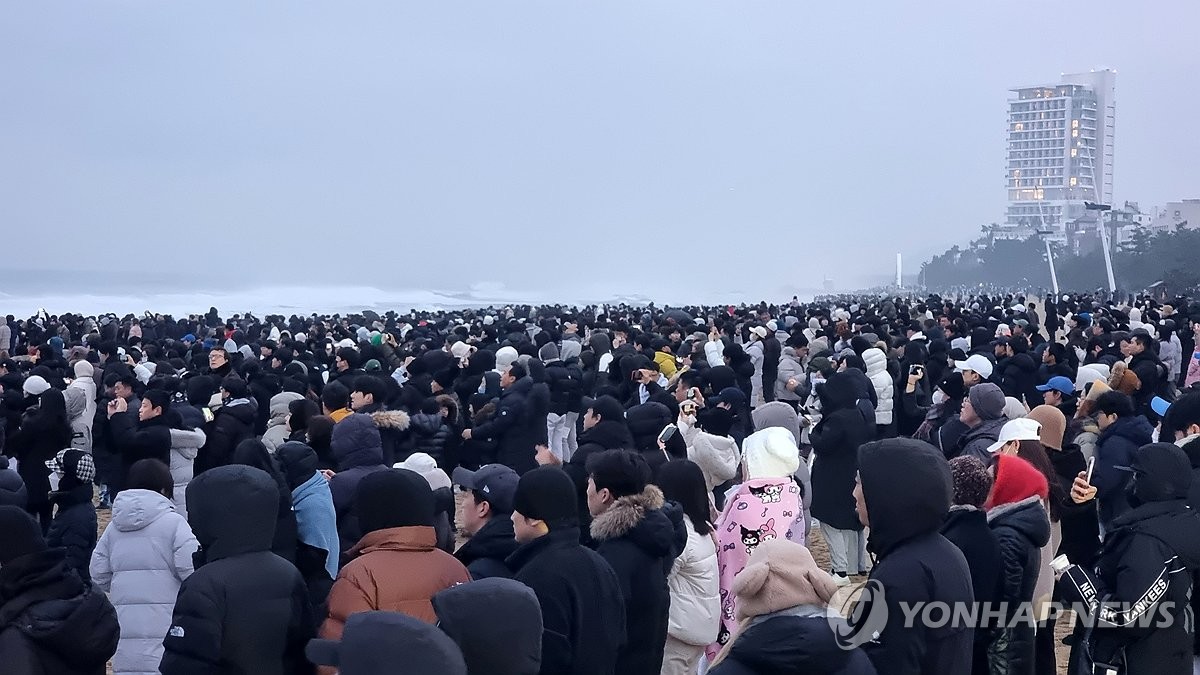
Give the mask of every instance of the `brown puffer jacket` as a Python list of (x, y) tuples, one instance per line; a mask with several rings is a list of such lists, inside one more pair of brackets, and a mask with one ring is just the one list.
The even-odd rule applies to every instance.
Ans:
[(437, 619), (431, 604), (432, 596), (445, 589), (471, 580), (468, 571), (454, 556), (436, 548), (436, 533), (433, 527), (411, 526), (378, 530), (365, 534), (351, 552), (354, 557), (339, 573), (328, 598), (328, 615), (320, 630), (320, 636), (325, 639), (340, 639), (347, 619), (352, 613), (375, 610), (394, 611), (431, 623), (436, 623)]

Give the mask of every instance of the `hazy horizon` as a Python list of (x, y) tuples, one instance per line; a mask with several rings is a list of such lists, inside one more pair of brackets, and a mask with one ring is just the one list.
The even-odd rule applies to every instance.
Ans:
[[(9, 104), (0, 109), (0, 196), (14, 241), (5, 270), (30, 275), (68, 303), (72, 290), (100, 297), (264, 288), (499, 289), (567, 297), (599, 295), (776, 298), (820, 286), (827, 275), (841, 290), (887, 282), (900, 251), (911, 274), (932, 254), (969, 240), (1004, 213), (1005, 104), (1011, 87), (1057, 81), (1059, 74), (1108, 67), (1118, 70), (1114, 202), (1139, 201), (1144, 207), (1200, 195), (1200, 137), (1190, 132), (1200, 57), (1191, 28), (1200, 18), (1200, 4), (1115, 2), (1021, 8), (953, 2), (832, 4), (680, 2), (575, 5), (547, 2), (448, 5), (369, 2), (345, 6), (274, 2), (13, 4), (0, 31), (0, 85)], [(1, 288), (14, 303), (24, 284)]]

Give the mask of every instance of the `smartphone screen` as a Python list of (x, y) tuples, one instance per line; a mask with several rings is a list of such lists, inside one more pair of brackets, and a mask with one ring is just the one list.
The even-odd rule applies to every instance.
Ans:
[(677, 430), (677, 426), (673, 424), (668, 424), (661, 432), (658, 437), (659, 442), (663, 442), (664, 443), (672, 437)]

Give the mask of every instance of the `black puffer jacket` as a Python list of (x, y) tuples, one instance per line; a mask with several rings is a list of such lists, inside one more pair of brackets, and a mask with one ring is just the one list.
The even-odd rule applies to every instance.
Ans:
[(569, 364), (560, 360), (545, 364), (545, 377), (551, 393), (550, 412), (561, 415), (571, 412), (579, 412), (582, 404), (582, 371), (576, 363)]
[[(1010, 619), (1016, 616), (1022, 603), (1032, 602), (1039, 571), (1041, 549), (1050, 539), (1049, 518), (1039, 496), (1035, 495), (1024, 500), (994, 508), (988, 512), (988, 521), (1000, 548), (1001, 572), (999, 590), (999, 600), (1007, 605)], [(1034, 627), (1023, 620), (1011, 620), (993, 636), (994, 658), (990, 664), (993, 675), (1021, 675), (1033, 673), (1034, 645)]]
[(538, 419), (534, 412), (534, 406), (529, 399), (535, 383), (528, 376), (514, 383), (501, 394), (495, 414), (491, 420), (473, 429), (472, 436), (484, 441), (496, 441), (496, 462), (507, 465), (520, 475), (535, 467), (535, 446), (547, 433), (545, 415)]
[(503, 514), (498, 514), (489, 520), (455, 552), (455, 557), (466, 566), (473, 580), (494, 577), (511, 577), (512, 573), (504, 562), (519, 546), (514, 538), (514, 531), (511, 519)]
[(594, 518), (591, 524), (591, 534), (597, 545), (596, 551), (611, 565), (618, 578), (625, 607), (626, 641), (619, 653), (616, 672), (625, 675), (657, 675), (661, 670), (664, 646), (667, 632), (670, 597), (667, 580), (675, 559), (683, 550), (688, 538), (681, 511), (675, 503), (664, 504), (662, 492), (651, 484), (640, 494), (618, 498), (605, 512)]
[(861, 649), (845, 649), (839, 645), (831, 628), (831, 620), (824, 615), (806, 616), (784, 616), (761, 619), (752, 623), (735, 641), (725, 659), (708, 672), (712, 675), (774, 675), (786, 673), (820, 673), (824, 675), (875, 675), (876, 670), (871, 661)]
[(97, 521), (96, 510), (92, 503), (92, 485), (75, 485), (68, 490), (51, 493), (50, 500), (58, 508), (46, 538), (49, 547), (62, 547), (66, 552), (68, 564), (72, 567), (84, 582), (90, 583), (90, 560), (97, 542)]
[[(855, 508), (853, 493), (857, 471), (858, 448), (875, 437), (875, 417), (873, 409), (857, 405), (857, 391), (850, 378), (844, 373), (836, 373), (817, 389), (824, 414), (821, 421), (810, 433), (810, 441), (816, 454), (812, 470), (812, 515), (823, 523), (840, 530), (862, 530)], [(836, 570), (853, 573), (857, 570)]]
[(232, 460), (234, 450), (240, 442), (253, 437), (256, 418), (256, 407), (246, 398), (229, 401), (215, 412), (213, 421), (206, 424), (203, 430), (206, 437), (204, 446), (200, 448), (194, 461), (194, 474), (198, 476), (204, 471), (229, 464)]
[(366, 475), (391, 468), (383, 463), (383, 453), (379, 431), (370, 415), (354, 414), (345, 418), (334, 427), (331, 444), (331, 451), (337, 463), (337, 472), (328, 482), (337, 517), (340, 550), (343, 555), (357, 544), (362, 535), (354, 505), (358, 482)]
[(172, 625), (164, 641), (165, 650), (160, 669), (164, 675), (190, 675), (196, 673), (261, 673), (271, 675), (311, 674), (312, 669), (302, 653), (315, 628), (305, 584), (295, 566), (270, 552), (279, 505), (279, 489), (273, 477), (254, 467), (235, 465), (211, 469), (193, 479), (187, 492), (187, 517), (201, 547), (195, 555), (196, 571), (182, 583), (173, 613)]
[[(1096, 628), (1090, 634), (1077, 622), (1077, 641), (1087, 640), (1097, 661), (1106, 662), (1123, 649), (1127, 672), (1182, 675), (1192, 672), (1191, 618), (1186, 616), (1193, 575), (1200, 567), (1200, 516), (1186, 506), (1191, 482), (1190, 463), (1181, 449), (1159, 442), (1140, 449), (1134, 459), (1136, 506), (1114, 520), (1108, 532), (1095, 570), (1074, 565), (1059, 579), (1058, 588), (1064, 602), (1083, 602), (1095, 608), (1101, 601), (1114, 604), (1100, 612)], [(1075, 647), (1071, 654), (1072, 673), (1083, 652)]]
[(39, 396), (39, 405), (25, 410), (19, 429), (8, 428), (6, 446), (7, 454), (18, 461), (18, 472), (26, 485), (28, 504), (31, 509), (47, 503), (49, 490), (49, 470), (44, 463), (55, 457), (59, 450), (69, 447), (72, 434), (65, 416), (65, 401), (61, 392), (51, 388)]
[(872, 600), (867, 601), (855, 627), (857, 632), (880, 633), (878, 640), (862, 646), (880, 674), (917, 675), (924, 673), (967, 673), (971, 669), (973, 629), (953, 624), (938, 627), (906, 626), (901, 604), (922, 602), (969, 603), (974, 600), (969, 569), (961, 551), (938, 532), (950, 508), (952, 489), (949, 465), (940, 452), (923, 442), (910, 439), (890, 439), (866, 444), (859, 449), (859, 473), (870, 522), (868, 549), (877, 557), (867, 587), (883, 591), (887, 610), (886, 621), (882, 627), (873, 624), (883, 616), (871, 610)]
[(413, 445), (413, 451), (430, 455), (443, 469), (447, 464), (447, 448), (451, 438), (452, 430), (445, 422), (440, 413), (427, 414), (423, 413), (418, 413), (411, 416), (409, 429), (411, 434)]
[(103, 592), (82, 581), (72, 572), (61, 549), (50, 549), (19, 557), (0, 568), (0, 667), (6, 675), (104, 675), (106, 662), (116, 651), (120, 630), (115, 610)]
[(1006, 396), (1028, 401), (1033, 405), (1040, 403), (1042, 397), (1036, 389), (1037, 383), (1037, 365), (1029, 354), (1022, 352), (1000, 360), (996, 365), (993, 379), (1000, 387)]

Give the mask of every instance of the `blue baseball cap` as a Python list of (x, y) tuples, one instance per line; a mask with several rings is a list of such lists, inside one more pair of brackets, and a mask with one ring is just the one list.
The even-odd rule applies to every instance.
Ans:
[(1170, 406), (1172, 403), (1158, 396), (1154, 396), (1150, 404), (1152, 410), (1160, 417), (1165, 417)]
[(1073, 381), (1065, 376), (1053, 376), (1046, 384), (1037, 386), (1036, 389), (1043, 392), (1054, 390), (1058, 391), (1065, 396), (1069, 396), (1074, 395), (1075, 389)]
[(494, 511), (507, 514), (512, 512), (519, 476), (512, 468), (501, 464), (487, 464), (473, 472), (463, 467), (454, 468), (451, 482), (464, 488), (481, 492), (486, 496)]

